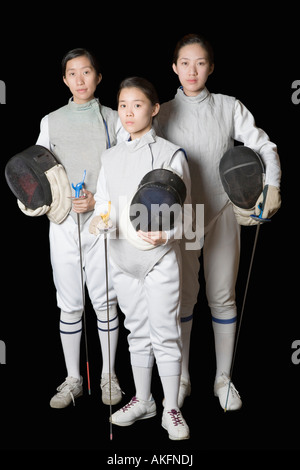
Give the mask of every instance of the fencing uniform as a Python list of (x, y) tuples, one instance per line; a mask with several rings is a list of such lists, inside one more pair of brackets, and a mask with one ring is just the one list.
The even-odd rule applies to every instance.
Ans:
[(113, 281), (120, 306), (125, 315), (125, 325), (129, 332), (128, 338), (131, 364), (137, 395), (124, 407), (114, 413), (111, 417), (112, 423), (122, 426), (132, 425), (137, 419), (150, 418), (156, 414), (156, 405), (151, 393), (151, 376), (153, 364), (155, 359), (165, 395), (165, 406), (162, 418), (162, 426), (168, 431), (170, 439), (188, 439), (189, 429), (178, 408), (178, 396), (181, 367), (181, 337), (179, 316), (181, 292), (181, 267), (180, 250), (175, 236), (176, 228), (165, 244), (149, 249), (142, 250), (128, 240), (122, 222), (124, 214), (128, 214), (127, 203), (131, 201), (140, 182), (146, 173), (154, 169), (170, 167), (183, 178), (187, 191), (185, 203), (190, 204), (190, 183), (189, 170), (184, 152), (177, 146), (157, 136), (153, 129), (140, 138), (129, 142), (124, 142), (104, 153), (102, 160), (102, 167), (97, 185), (95, 214), (106, 212), (108, 201), (111, 201), (111, 220), (117, 228), (116, 236), (110, 239), (110, 253)]
[[(180, 373), (181, 352), (180, 337), (180, 326), (178, 321), (180, 298), (180, 254), (178, 248), (178, 241), (174, 240), (150, 250), (140, 250), (128, 242), (127, 238), (120, 238), (120, 229), (110, 241), (110, 255), (114, 285), (120, 306), (126, 316), (125, 325), (130, 331), (128, 338), (132, 364), (144, 367), (152, 367), (155, 355), (160, 375), (176, 375)], [(122, 143), (104, 153), (102, 159), (102, 167), (99, 177), (95, 198), (96, 202), (95, 213), (107, 210), (107, 201), (110, 200), (112, 209), (111, 217), (114, 224), (119, 229), (119, 219), (128, 202), (133, 196), (143, 176), (153, 169), (170, 165), (178, 174), (182, 175), (187, 188), (186, 204), (190, 199), (189, 173), (185, 156), (180, 148), (158, 137), (152, 129), (140, 139)]]
[[(117, 112), (103, 106), (95, 99), (83, 104), (77, 104), (71, 98), (68, 104), (44, 117), (41, 122), (41, 130), (36, 144), (42, 145), (52, 151), (64, 167), (68, 176), (70, 185), (82, 181), (84, 170), (86, 170), (84, 185), (87, 190), (94, 194), (96, 190), (97, 177), (101, 167), (101, 156), (105, 149), (116, 144), (117, 138), (118, 116)], [(61, 309), (60, 330), (68, 373), (68, 376), (79, 377), (79, 348), (82, 326), (83, 301), (82, 297), (80, 259), (77, 220), (77, 214), (71, 211), (65, 221), (58, 225), (50, 221), (50, 250), (54, 281), (57, 293), (57, 306)], [(84, 281), (87, 287), (91, 301), (97, 315), (99, 335), (102, 349), (103, 363), (102, 373), (108, 373), (107, 342), (107, 324), (105, 269), (103, 240), (96, 238), (88, 232), (88, 221), (93, 211), (79, 214)], [(118, 327), (117, 300), (113, 287), (110, 283), (109, 288), (111, 341), (115, 342), (112, 357), (113, 371)]]
[[(190, 169), (192, 184), (191, 190), (193, 206), (204, 204), (205, 241), (203, 248), (204, 273), (206, 282), (206, 293), (212, 316), (215, 339), (217, 362), (217, 377), (224, 371), (229, 374), (232, 357), (236, 320), (235, 287), (239, 263), (240, 241), (240, 227), (237, 223), (227, 196), (223, 188), (219, 175), (219, 162), (224, 153), (234, 145), (234, 140), (242, 142), (260, 154), (266, 168), (266, 179), (265, 183), (279, 187), (280, 179), (280, 166), (276, 145), (270, 141), (266, 133), (255, 126), (254, 118), (242, 103), (233, 97), (219, 94), (211, 94), (205, 87), (197, 96), (187, 97), (180, 86), (174, 99), (162, 105), (156, 121), (156, 129), (158, 134), (184, 148), (187, 154)], [(183, 297), (181, 313), (182, 327), (186, 329), (186, 340), (188, 343), (194, 307), (197, 301), (198, 290), (199, 252), (182, 250), (183, 264)], [(188, 351), (184, 360), (186, 377), (189, 381), (187, 361)]]

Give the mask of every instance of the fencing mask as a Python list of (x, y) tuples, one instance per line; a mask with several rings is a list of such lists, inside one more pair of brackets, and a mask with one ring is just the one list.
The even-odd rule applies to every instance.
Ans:
[(132, 245), (142, 250), (154, 249), (154, 246), (144, 241), (137, 235), (137, 230), (147, 231), (157, 231), (170, 230), (175, 227), (176, 222), (182, 223), (182, 213), (181, 209), (184, 203), (186, 196), (186, 187), (182, 178), (171, 169), (161, 168), (148, 172), (142, 179), (135, 194), (129, 204), (124, 209), (120, 219), (120, 231)]
[(132, 199), (130, 207), (130, 220), (136, 230), (149, 231), (155, 231), (168, 230), (172, 229), (186, 197), (186, 189), (185, 184), (180, 176), (168, 169), (155, 169), (146, 174), (141, 181), (135, 194)]
[(256, 225), (258, 222), (250, 216), (255, 213), (255, 206), (257, 201), (263, 190), (264, 184), (264, 165), (259, 155), (250, 148), (243, 146), (235, 146), (227, 151), (220, 160), (219, 169), (220, 176), (223, 187), (233, 205), (233, 207), (238, 223), (242, 225)]
[(49, 150), (42, 146), (38, 145), (33, 145), (10, 159), (6, 165), (5, 170), (5, 175), (7, 183), (13, 193), (17, 198), (20, 209), (27, 215), (35, 217), (46, 214), (51, 221), (60, 224), (66, 218), (72, 207), (71, 190), (67, 175), (63, 167)]

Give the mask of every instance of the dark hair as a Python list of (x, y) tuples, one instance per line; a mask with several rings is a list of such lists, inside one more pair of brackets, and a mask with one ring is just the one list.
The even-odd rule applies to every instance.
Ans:
[(159, 103), (159, 100), (157, 92), (153, 84), (144, 78), (134, 76), (136, 77), (129, 77), (125, 79), (121, 82), (117, 96), (117, 101), (119, 101), (119, 98), (121, 90), (125, 88), (137, 88), (141, 90), (147, 97), (150, 101), (153, 106), (157, 103)]
[(178, 41), (175, 48), (173, 56), (173, 63), (177, 63), (178, 58), (180, 49), (185, 46), (193, 44), (198, 44), (202, 46), (206, 51), (208, 55), (208, 59), (211, 65), (212, 64), (214, 63), (214, 54), (212, 46), (208, 40), (203, 36), (198, 34), (187, 34)]
[(61, 64), (62, 66), (62, 73), (64, 78), (66, 71), (66, 66), (68, 61), (81, 56), (86, 56), (90, 61), (92, 66), (95, 70), (98, 76), (101, 72), (100, 71), (100, 66), (98, 61), (94, 54), (86, 49), (82, 48), (75, 48), (77, 49), (73, 49), (66, 53), (62, 60)]

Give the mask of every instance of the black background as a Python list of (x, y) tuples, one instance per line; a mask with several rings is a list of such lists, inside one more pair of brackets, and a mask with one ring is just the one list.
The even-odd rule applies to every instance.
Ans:
[[(298, 294), (299, 266), (298, 246), (299, 170), (299, 124), (300, 106), (292, 103), (292, 81), (299, 79), (299, 12), (290, 6), (266, 8), (251, 3), (230, 11), (216, 6), (202, 7), (194, 3), (181, 5), (132, 4), (100, 6), (95, 11), (88, 5), (75, 6), (63, 17), (59, 7), (48, 5), (44, 11), (29, 12), (27, 7), (12, 13), (4, 11), (2, 23), (8, 26), (1, 31), (1, 56), (0, 79), (6, 83), (6, 105), (0, 106), (2, 221), (2, 264), (0, 339), (6, 343), (6, 365), (0, 366), (0, 452), (9, 451), (66, 451), (70, 455), (78, 455), (78, 451), (93, 451), (103, 466), (113, 454), (135, 456), (162, 454), (194, 454), (194, 466), (198, 467), (207, 453), (230, 459), (264, 451), (274, 452), (299, 450), (299, 380), (300, 366), (292, 363), (292, 343), (300, 337)], [(257, 125), (265, 130), (278, 147), (282, 168), (282, 207), (269, 224), (261, 227), (255, 256), (234, 371), (234, 383), (244, 400), (240, 412), (224, 413), (213, 393), (215, 362), (210, 313), (206, 303), (203, 278), (200, 272), (202, 286), (194, 317), (191, 351), (192, 396), (186, 400), (182, 412), (190, 427), (191, 437), (189, 441), (171, 442), (161, 425), (162, 391), (156, 368), (153, 372), (153, 392), (158, 408), (157, 416), (125, 428), (113, 426), (113, 441), (109, 439), (109, 407), (102, 404), (99, 387), (101, 367), (101, 356), (94, 313), (88, 300), (86, 307), (92, 394), (88, 396), (86, 386), (84, 396), (76, 401), (76, 405), (63, 410), (50, 409), (49, 400), (66, 375), (58, 328), (59, 312), (57, 308), (49, 256), (48, 221), (47, 217), (27, 218), (20, 212), (4, 178), (4, 166), (11, 156), (36, 142), (41, 117), (67, 103), (70, 94), (62, 81), (60, 63), (64, 53), (75, 47), (85, 47), (94, 51), (102, 64), (103, 79), (97, 90), (101, 103), (116, 109), (116, 94), (120, 81), (127, 76), (143, 75), (155, 84), (162, 102), (173, 98), (179, 83), (171, 68), (173, 50), (178, 39), (188, 32), (200, 32), (208, 36), (215, 48), (215, 70), (207, 83), (208, 91), (236, 96), (254, 114)], [(122, 315), (116, 368), (124, 394), (122, 405), (135, 394)], [(240, 311), (255, 232), (255, 227), (243, 227), (241, 264), (237, 286), (237, 304)], [(83, 347), (82, 352), (82, 375), (86, 378)]]

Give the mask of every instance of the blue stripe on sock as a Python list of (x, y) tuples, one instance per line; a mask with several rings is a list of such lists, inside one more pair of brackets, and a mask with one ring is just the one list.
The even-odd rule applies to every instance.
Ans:
[(74, 331), (69, 332), (60, 330), (59, 329), (60, 333), (65, 334), (74, 334), (78, 333), (82, 331), (82, 327), (81, 329)]
[(98, 331), (99, 330), (103, 332), (107, 332), (110, 331), (110, 332), (115, 330), (119, 328), (119, 326), (118, 326), (114, 328), (110, 328), (109, 330), (107, 329), (103, 329), (98, 327)]
[[(108, 323), (108, 321), (106, 320), (99, 320), (99, 317), (98, 320), (97, 318), (98, 322), (103, 323)], [(117, 314), (114, 318), (109, 320), (111, 322), (117, 319), (118, 317), (118, 316)]]
[(81, 322), (81, 319), (77, 320), (79, 321), (73, 322), (65, 322), (61, 320), (60, 319), (60, 323), (62, 323), (68, 325), (73, 325)]
[(237, 319), (237, 317), (236, 316), (232, 318), (228, 319), (220, 319), (212, 316), (212, 321), (216, 323), (224, 324), (228, 324), (235, 323)]
[(181, 321), (182, 323), (190, 321), (193, 319), (193, 314), (189, 315), (191, 316), (185, 317), (181, 317)]

